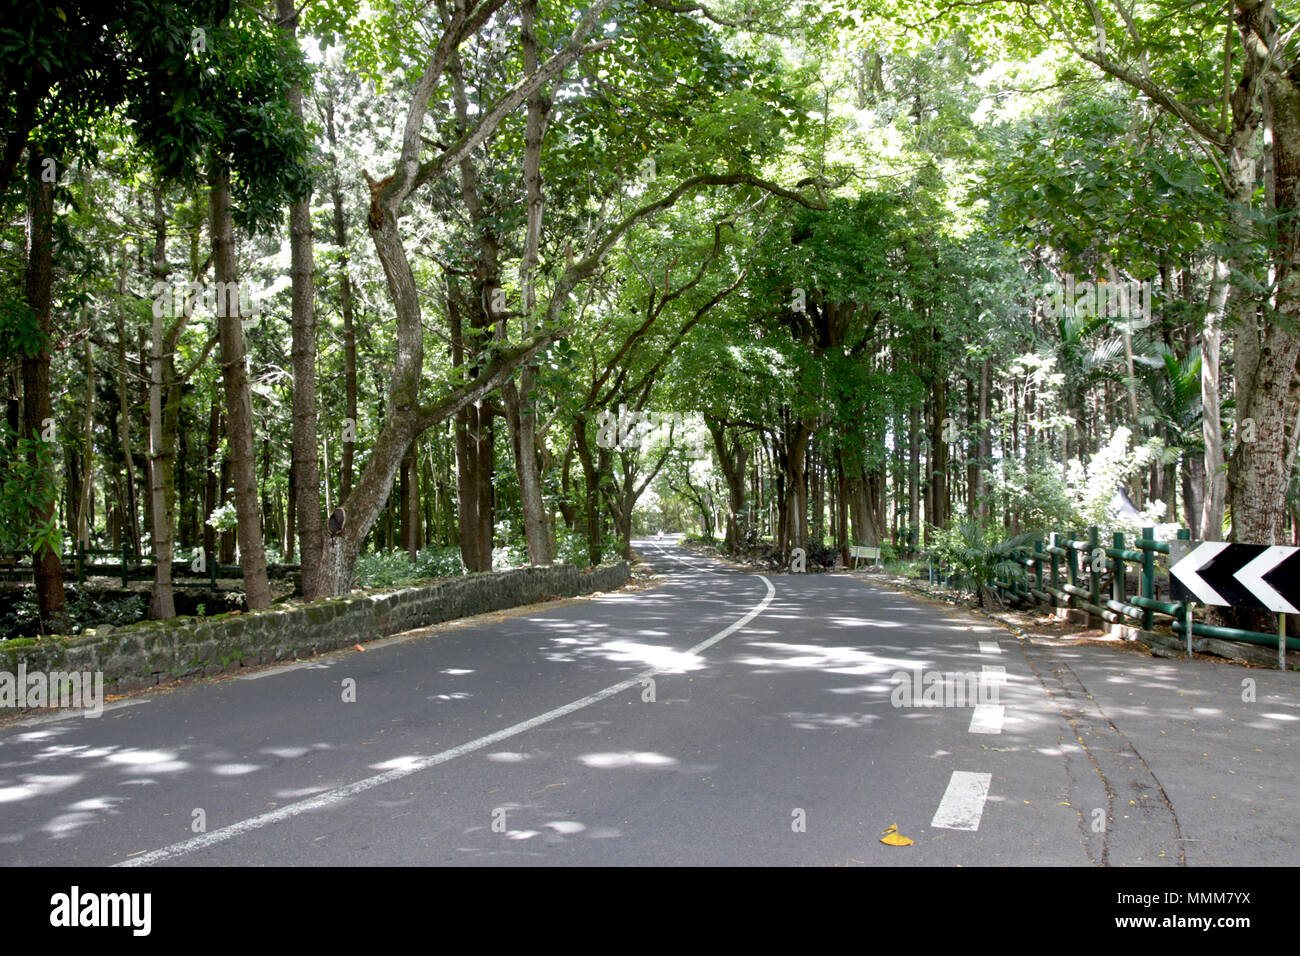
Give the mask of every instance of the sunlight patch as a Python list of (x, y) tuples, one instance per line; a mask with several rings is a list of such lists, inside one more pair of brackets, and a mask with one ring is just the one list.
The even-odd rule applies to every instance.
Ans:
[(259, 765), (248, 764), (240, 763), (232, 763), (228, 764), (223, 764), (213, 768), (212, 773), (223, 776), (238, 776), (247, 774), (263, 768)]
[(682, 652), (665, 646), (645, 644), (627, 641), (613, 641), (600, 646), (601, 650), (612, 652), (608, 658), (613, 661), (644, 664), (666, 673), (681, 673), (702, 668), (704, 664), (700, 655)]
[(651, 752), (636, 752), (627, 751), (616, 753), (597, 753), (580, 756), (578, 760), (591, 768), (612, 769), (636, 766), (655, 767), (675, 766), (680, 762), (669, 756)]
[(0, 803), (14, 802), (38, 796), (48, 795), (73, 785), (83, 779), (83, 774), (70, 774), (68, 775), (24, 775), (24, 784), (0, 788)]
[(486, 755), (487, 760), (502, 763), (516, 763), (523, 762), (532, 758), (528, 754), (512, 752), (498, 752)]

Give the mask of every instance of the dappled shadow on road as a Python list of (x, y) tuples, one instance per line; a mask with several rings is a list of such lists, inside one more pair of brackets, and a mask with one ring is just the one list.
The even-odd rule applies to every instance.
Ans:
[[(0, 844), (15, 844), (39, 833), (52, 840), (64, 840), (90, 825), (108, 822), (121, 816), (121, 807), (139, 791), (161, 786), (185, 776), (192, 783), (197, 776), (209, 790), (242, 789), (241, 778), (332, 747), (325, 743), (267, 746), (254, 755), (258, 763), (249, 762), (248, 756), (201, 744), (182, 744), (165, 748), (147, 749), (122, 745), (92, 745), (59, 742), (73, 733), (75, 724), (57, 724), (8, 736), (0, 753), (0, 809), (6, 810), (7, 824), (0, 824)], [(106, 789), (103, 793), (60, 804), (59, 795), (91, 778)], [(36, 817), (51, 816), (34, 825), (15, 827), (13, 810), (25, 806), (40, 807)], [(328, 784), (302, 790), (270, 792), (277, 799), (295, 799), (329, 789)], [(54, 765), (73, 772), (44, 773), (43, 766)], [(192, 808), (176, 808), (158, 813), (188, 814)], [(178, 824), (178, 836), (188, 834), (189, 821)], [(21, 752), (15, 745), (27, 745)], [(116, 792), (129, 787), (130, 793)]]

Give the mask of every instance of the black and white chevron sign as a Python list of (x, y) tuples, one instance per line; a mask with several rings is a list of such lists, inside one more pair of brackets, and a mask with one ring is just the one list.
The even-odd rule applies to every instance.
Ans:
[(1300, 548), (1215, 542), (1173, 541), (1170, 545), (1171, 596), (1177, 601), (1191, 601), (1202, 604), (1300, 614)]

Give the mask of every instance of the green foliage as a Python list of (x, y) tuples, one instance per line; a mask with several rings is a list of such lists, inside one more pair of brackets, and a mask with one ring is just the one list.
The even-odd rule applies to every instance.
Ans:
[(0, 298), (0, 355), (34, 358), (49, 347), (49, 339), (42, 329), (37, 314), (21, 297), (14, 295), (17, 290), (7, 288)]
[[(573, 565), (582, 568), (590, 565), (587, 535), (583, 533), (562, 529), (557, 533), (556, 548), (556, 563)], [(608, 557), (619, 554), (620, 543), (614, 534), (606, 534), (602, 543), (602, 554)]]
[[(110, 592), (69, 584), (66, 589), (69, 598), (65, 606), (67, 634), (78, 634), (88, 629), (105, 625), (124, 626), (145, 620), (148, 609), (148, 595), (141, 592), (132, 593)], [(26, 587), (19, 592), (6, 594), (5, 599), (0, 605), (0, 640), (20, 640), (42, 632), (34, 588)]]
[(1155, 273), (1160, 264), (1192, 254), (1219, 235), (1216, 224), (1226, 221), (1226, 209), (1213, 181), (1214, 172), (1200, 155), (1188, 153), (1158, 118), (1149, 117), (1127, 95), (1113, 94), (1064, 100), (1030, 121), (988, 175), (986, 193), (995, 203), (1004, 229), (1026, 245), (1042, 244), (1061, 254), (1067, 271), (1094, 261), (1100, 251), (1134, 275), (1145, 278)]
[(1150, 503), (1143, 521), (1126, 523), (1112, 518), (1111, 505), (1115, 491), (1152, 462), (1160, 459), (1164, 449), (1161, 439), (1152, 438), (1136, 449), (1131, 448), (1132, 432), (1128, 427), (1120, 427), (1086, 466), (1074, 459), (1069, 463), (1067, 479), (1079, 520), (1078, 524), (1103, 526), (1114, 525), (1116, 530), (1134, 530), (1146, 524), (1154, 524), (1163, 515), (1163, 502)]
[(237, 527), (236, 502), (232, 499), (216, 508), (208, 515), (206, 523), (219, 532), (234, 531)]
[(201, 46), (192, 42), (190, 34), (168, 36), (164, 68), (142, 75), (131, 89), (129, 113), (141, 146), (148, 150), (164, 178), (194, 185), (215, 171), (215, 161), (230, 165), (234, 221), (243, 229), (270, 231), (280, 226), (285, 203), (305, 196), (310, 186), (307, 132), (291, 113), (284, 91), (308, 80), (300, 50), (281, 28), (243, 5), (231, 7), (227, 16), (194, 25), (204, 33)]
[(397, 549), (367, 553), (358, 558), (354, 578), (354, 586), (361, 588), (379, 588), (392, 587), (441, 578), (465, 574), (458, 547), (424, 549), (418, 552), (416, 560), (412, 563), (408, 551)]
[(0, 549), (38, 551), (47, 546), (57, 552), (61, 549), (62, 539), (55, 511), (46, 521), (36, 521), (34, 516), (54, 506), (58, 487), (48, 479), (54, 471), (55, 444), (35, 438), (13, 438), (13, 432), (7, 422), (0, 421)]
[(956, 571), (954, 578), (959, 586), (975, 594), (982, 607), (987, 587), (995, 578), (1015, 584), (1025, 581), (1025, 567), (1014, 558), (1017, 553), (1028, 549), (1040, 534), (1029, 532), (1005, 539), (1000, 528), (981, 526), (977, 521), (967, 520), (955, 524), (950, 528), (929, 528), (930, 551), (934, 558)]
[(1035, 527), (1054, 528), (1076, 527), (1084, 523), (1076, 508), (1060, 464), (1049, 460), (1041, 454), (1021, 459), (1005, 459), (998, 462), (988, 473), (989, 487), (997, 503), (1021, 515), (1028, 524)]
[(72, 595), (67, 605), (68, 615), (73, 623), (71, 632), (75, 634), (88, 628), (104, 625), (121, 626), (132, 624), (145, 619), (148, 611), (148, 595), (140, 592), (128, 594), (106, 594), (73, 585), (68, 587)]

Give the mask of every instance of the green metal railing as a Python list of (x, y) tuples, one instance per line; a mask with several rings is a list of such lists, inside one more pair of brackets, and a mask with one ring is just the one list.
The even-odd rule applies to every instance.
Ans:
[[(1052, 534), (1048, 542), (1035, 541), (1032, 547), (1015, 551), (1011, 557), (1025, 567), (1024, 581), (996, 579), (988, 583), (1005, 603), (1087, 611), (1090, 625), (1129, 624), (1150, 631), (1156, 626), (1156, 617), (1168, 618), (1173, 634), (1186, 635), (1187, 603), (1157, 599), (1157, 556), (1169, 557), (1169, 543), (1154, 540), (1154, 528), (1146, 528), (1127, 545), (1124, 533), (1112, 533), (1110, 545), (1103, 547), (1098, 527), (1089, 527), (1086, 537)], [(1279, 635), (1192, 621), (1192, 636), (1217, 638), (1278, 648)], [(929, 583), (951, 585), (952, 571), (945, 575), (942, 564), (931, 555), (929, 559)], [(1129, 565), (1136, 565), (1136, 593), (1129, 595)], [(1300, 651), (1300, 638), (1286, 637), (1286, 648)], [(1190, 539), (1190, 532), (1185, 528), (1178, 532), (1179, 539)], [(1104, 595), (1103, 586), (1107, 571), (1111, 579)]]
[[(89, 576), (108, 576), (120, 578), (123, 588), (128, 587), (131, 580), (154, 580), (156, 561), (152, 555), (137, 556), (125, 542), (120, 550), (78, 548), (70, 563), (65, 563), (63, 567), (65, 578), (84, 583)], [(195, 572), (188, 560), (172, 561), (173, 587), (216, 588), (218, 578), (242, 579), (242, 567), (238, 565), (223, 565), (216, 561), (206, 561), (204, 572)], [(17, 575), (30, 576), (33, 570), (31, 563), (21, 563), (33, 557), (31, 550), (8, 550), (0, 552), (0, 577), (9, 577)], [(300, 570), (300, 564), (276, 565), (277, 570), (286, 573)], [(113, 557), (113, 562), (98, 562), (96, 558)]]

